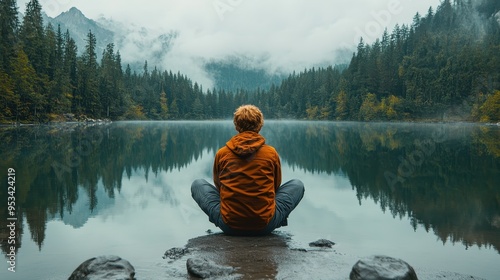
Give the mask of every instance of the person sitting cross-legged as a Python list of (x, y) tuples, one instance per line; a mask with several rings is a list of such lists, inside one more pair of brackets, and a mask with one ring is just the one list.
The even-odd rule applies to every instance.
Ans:
[(210, 221), (228, 235), (263, 235), (271, 233), (274, 229), (287, 225), (287, 218), (304, 196), (304, 185), (300, 180), (294, 179), (281, 185), (281, 165), (279, 155), (273, 147), (265, 143), (265, 138), (259, 134), (264, 122), (263, 113), (254, 105), (244, 105), (235, 110), (233, 122), (238, 133), (234, 136), (216, 153), (213, 168), (213, 179), (215, 186), (203, 179), (198, 179), (193, 182), (191, 187), (192, 197), (208, 216)]

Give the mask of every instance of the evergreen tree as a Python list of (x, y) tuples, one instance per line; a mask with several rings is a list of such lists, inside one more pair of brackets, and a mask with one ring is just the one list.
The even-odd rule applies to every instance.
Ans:
[(16, 1), (10, 0), (0, 0), (0, 122), (7, 120), (12, 121), (14, 117), (15, 109), (18, 105), (19, 101), (19, 96), (14, 91), (14, 83), (12, 75), (12, 71), (13, 63), (16, 58), (17, 33), (19, 25), (18, 14), (16, 3)]
[(63, 88), (64, 92), (64, 96), (70, 101), (71, 105), (71, 112), (77, 113), (82, 111), (81, 97), (78, 90), (77, 59), (77, 47), (75, 42), (70, 35), (69, 30), (67, 30), (64, 35), (63, 39), (64, 41), (63, 62), (63, 66), (62, 73), (65, 86)]
[(70, 101), (66, 93), (69, 87), (69, 81), (68, 77), (64, 72), (64, 39), (59, 25), (56, 34), (51, 24), (48, 24), (45, 32), (48, 62), (47, 63), (48, 86), (47, 89), (48, 92), (47, 97), (47, 113), (52, 114), (61, 114), (70, 111)]
[(123, 74), (121, 68), (121, 59), (118, 52), (115, 56), (114, 49), (114, 43), (109, 43), (103, 53), (100, 70), (100, 78), (99, 89), (103, 113), (100, 114), (108, 118), (116, 119), (125, 112), (123, 107), (124, 103), (123, 88)]
[(87, 44), (84, 52), (80, 60), (79, 67), (79, 83), (78, 88), (79, 92), (78, 94), (81, 101), (83, 113), (91, 117), (100, 117), (101, 109), (98, 81), (98, 66), (96, 52), (96, 39), (94, 34), (89, 30), (87, 37)]
[(344, 90), (341, 90), (338, 95), (336, 99), (336, 107), (335, 111), (336, 119), (339, 120), (346, 120), (348, 117), (347, 95)]
[(16, 114), (16, 110), (19, 105), (19, 95), (15, 93), (15, 88), (13, 79), (6, 73), (0, 70), (0, 122), (7, 121), (11, 122), (11, 121), (15, 120)]
[[(49, 84), (49, 78), (47, 74), (47, 49), (45, 43), (45, 35), (42, 15), (41, 10), (41, 6), (37, 0), (32, 0), (27, 3), (25, 14), (19, 33), (20, 42), (23, 50), (23, 53), (27, 55), (27, 61), (20, 57), (21, 52), (18, 52), (17, 62), (21, 61), (26, 62), (32, 66), (35, 72), (30, 81), (33, 85), (33, 89), (36, 93), (37, 97), (30, 100), (37, 103), (29, 106), (34, 107), (37, 114), (30, 120), (44, 121), (46, 116), (47, 95)], [(24, 79), (17, 77), (18, 81)], [(16, 66), (20, 68), (25, 66)], [(24, 93), (20, 93), (21, 97)]]
[(163, 90), (160, 94), (160, 105), (161, 109), (160, 114), (161, 119), (164, 120), (168, 119), (168, 115), (169, 111), (168, 110), (168, 101), (166, 95), (166, 94)]
[(46, 50), (44, 42), (45, 40), (45, 35), (41, 7), (38, 0), (31, 0), (26, 6), (25, 16), (24, 16), (19, 35), (23, 49), (36, 72), (40, 75), (46, 73)]
[(15, 0), (0, 0), (0, 72), (2, 71), (5, 73), (9, 74), (11, 70), (11, 63), (14, 58), (15, 60), (16, 54), (15, 47), (17, 43), (17, 33), (19, 25), (18, 12)]
[(19, 96), (19, 102), (15, 103), (16, 107), (15, 109), (16, 120), (40, 121), (41, 116), (40, 110), (43, 106), (43, 97), (35, 88), (32, 81), (36, 79), (36, 71), (31, 65), (27, 56), (21, 48), (17, 54), (16, 59), (13, 64), (14, 90)]

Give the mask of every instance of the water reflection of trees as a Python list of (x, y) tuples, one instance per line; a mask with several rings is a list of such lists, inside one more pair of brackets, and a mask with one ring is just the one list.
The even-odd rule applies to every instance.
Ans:
[[(493, 127), (467, 125), (385, 124), (305, 123), (298, 126), (284, 123), (273, 130), (272, 138), (281, 154), (291, 165), (295, 165), (312, 172), (330, 172), (346, 175), (355, 189), (361, 204), (363, 198), (370, 198), (379, 204), (383, 211), (390, 211), (394, 217), (408, 215), (415, 230), (420, 223), (427, 231), (431, 230), (444, 242), (461, 242), (466, 245), (493, 246), (500, 252), (500, 155), (500, 129)], [(390, 172), (397, 174), (402, 163), (423, 148), (421, 143), (428, 143), (422, 160), (418, 160), (412, 172), (403, 177), (404, 181), (391, 186), (384, 174)], [(290, 138), (281, 138), (280, 135), (294, 135)]]
[[(229, 122), (224, 125), (205, 122), (179, 122), (175, 123), (121, 123), (105, 126), (64, 126), (52, 127), (48, 126), (36, 127), (9, 128), (0, 130), (0, 168), (6, 172), (0, 173), (0, 180), (7, 182), (7, 168), (16, 168), (16, 200), (18, 219), (17, 250), (21, 240), (23, 220), (26, 220), (32, 238), (41, 249), (44, 240), (46, 224), (51, 217), (63, 217), (65, 213), (70, 213), (78, 198), (78, 188), (84, 188), (89, 198), (89, 212), (93, 212), (98, 203), (96, 192), (100, 183), (111, 198), (116, 191), (120, 191), (124, 174), (130, 179), (134, 171), (145, 170), (146, 180), (150, 174), (156, 175), (160, 172), (184, 167), (201, 156), (204, 150), (212, 151), (222, 145), (233, 133), (234, 129)], [(3, 223), (0, 229), (1, 245), (4, 252), (8, 251), (9, 244), (7, 244), (8, 230)], [(5, 221), (7, 216), (7, 207), (1, 207), (0, 218)], [(6, 188), (1, 188), (0, 196), (6, 202)], [(217, 133), (213, 133), (216, 127)]]
[[(495, 127), (482, 127), (462, 125), (388, 125), (384, 124), (270, 121), (266, 123), (262, 132), (269, 144), (275, 146), (284, 162), (313, 173), (322, 172), (347, 176), (355, 189), (361, 204), (364, 197), (375, 200), (384, 211), (389, 211), (395, 216), (410, 216), (414, 228), (421, 224), (426, 230), (433, 230), (443, 241), (462, 242), (467, 245), (492, 245), (500, 251), (500, 156), (499, 149), (500, 130)], [(19, 221), (25, 220), (33, 240), (41, 247), (45, 237), (46, 220), (72, 212), (72, 208), (78, 199), (78, 188), (84, 189), (89, 199), (89, 211), (94, 211), (99, 202), (96, 193), (100, 184), (110, 198), (121, 189), (123, 176), (131, 177), (134, 172), (145, 172), (146, 177), (188, 166), (194, 160), (198, 159), (205, 151), (214, 152), (236, 133), (231, 122), (151, 122), (147, 123), (116, 123), (108, 126), (86, 127), (42, 127), (7, 129), (0, 130), (0, 171), (12, 167), (16, 169), (16, 197)], [(384, 175), (389, 171), (397, 174), (400, 163), (420, 147), (416, 141), (433, 141), (434, 147), (410, 175), (404, 177), (404, 182), (391, 186)], [(7, 229), (1, 227), (2, 249), (7, 252), (5, 236)], [(0, 219), (6, 220), (7, 210), (2, 206)], [(17, 236), (20, 242), (23, 230), (20, 221)], [(6, 182), (6, 172), (0, 172), (0, 181)], [(1, 188), (0, 196), (5, 202), (6, 190)]]

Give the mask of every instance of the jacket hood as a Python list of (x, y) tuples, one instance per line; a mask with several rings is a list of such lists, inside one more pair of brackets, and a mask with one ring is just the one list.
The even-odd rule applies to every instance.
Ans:
[(265, 138), (258, 133), (251, 131), (244, 131), (232, 137), (226, 144), (226, 145), (232, 152), (241, 157), (247, 157), (253, 154), (261, 148), (265, 143)]

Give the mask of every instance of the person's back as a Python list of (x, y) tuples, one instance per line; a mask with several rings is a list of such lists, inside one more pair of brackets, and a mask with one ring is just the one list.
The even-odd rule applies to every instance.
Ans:
[(274, 148), (265, 144), (265, 138), (258, 133), (263, 125), (263, 116), (259, 109), (252, 105), (245, 105), (238, 108), (234, 115), (235, 128), (239, 133), (231, 138), (217, 153), (214, 160), (213, 173), (214, 186), (202, 179), (194, 181), (192, 185), (192, 196), (204, 212), (209, 216), (209, 220), (228, 234), (243, 235), (258, 235), (270, 233), (274, 229), (287, 224), (287, 217), (300, 201), (304, 193), (304, 185), (298, 180), (291, 180), (281, 186), (281, 169), (279, 156)]
[(275, 212), (275, 192), (281, 184), (281, 176), (279, 156), (274, 148), (265, 144), (265, 140), (260, 134), (250, 131), (245, 131), (235, 136), (223, 147), (219, 150), (215, 157), (214, 170), (215, 186), (219, 189), (221, 198), (221, 214), (225, 223), (238, 230), (261, 230), (268, 224)]

